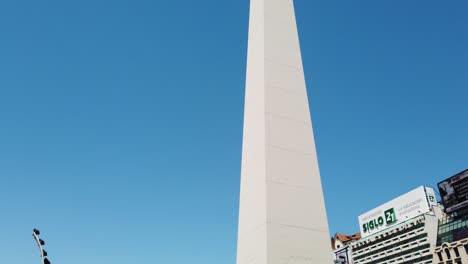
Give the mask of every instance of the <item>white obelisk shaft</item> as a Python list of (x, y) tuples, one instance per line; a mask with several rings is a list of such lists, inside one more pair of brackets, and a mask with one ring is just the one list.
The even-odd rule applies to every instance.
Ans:
[(244, 130), (238, 239), (237, 264), (327, 264), (332, 262), (331, 244), (312, 128), (293, 4), (293, 0), (251, 0), (245, 104)]

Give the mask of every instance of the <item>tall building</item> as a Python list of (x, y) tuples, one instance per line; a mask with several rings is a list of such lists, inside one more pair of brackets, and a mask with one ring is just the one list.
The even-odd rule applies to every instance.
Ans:
[(433, 263), (440, 264), (452, 263), (457, 264), (468, 264), (468, 218), (467, 214), (462, 216), (449, 216), (439, 220), (439, 224), (437, 246), (434, 250), (433, 255)]
[(329, 232), (311, 122), (293, 2), (292, 0), (250, 0), (250, 16), (243, 143), (238, 237), (237, 264), (321, 264), (332, 263)]
[(435, 197), (435, 193), (432, 188), (422, 186), (418, 188), (392, 200), (360, 216), (359, 220), (362, 238), (356, 242), (351, 244), (352, 256), (352, 263), (357, 264), (432, 264), (433, 256), (433, 251), (436, 246), (437, 238), (438, 222), (444, 215), (441, 206), (437, 204)]
[(457, 263), (468, 264), (468, 170), (465, 170), (452, 176), (445, 180), (438, 183), (438, 187), (447, 216), (439, 220), (437, 246), (434, 251), (434, 263), (440, 264), (451, 263)]

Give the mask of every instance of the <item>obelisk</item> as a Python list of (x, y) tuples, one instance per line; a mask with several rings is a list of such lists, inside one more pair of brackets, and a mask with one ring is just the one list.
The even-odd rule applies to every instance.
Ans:
[(245, 104), (240, 198), (237, 257), (237, 264), (332, 264), (332, 256), (330, 238), (309, 108), (294, 9), (293, 0), (251, 0)]

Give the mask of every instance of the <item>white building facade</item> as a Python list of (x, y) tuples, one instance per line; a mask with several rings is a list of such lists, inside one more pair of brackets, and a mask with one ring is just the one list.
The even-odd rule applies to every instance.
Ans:
[(443, 211), (441, 206), (436, 203), (434, 191), (432, 188), (422, 186), (368, 212), (360, 216), (359, 219), (362, 235), (361, 239), (351, 244), (353, 264), (429, 264), (433, 263), (433, 252), (437, 242), (438, 221), (443, 217)]

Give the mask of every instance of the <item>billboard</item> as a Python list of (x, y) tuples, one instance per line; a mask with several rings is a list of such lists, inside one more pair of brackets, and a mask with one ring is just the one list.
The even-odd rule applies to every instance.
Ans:
[(433, 188), (421, 186), (378, 207), (359, 216), (359, 222), (361, 234), (362, 237), (366, 237), (386, 229), (396, 224), (410, 219), (430, 211), (431, 205), (436, 204), (436, 201)]
[(467, 169), (437, 184), (441, 198), (447, 213), (455, 212), (468, 206), (468, 169)]

